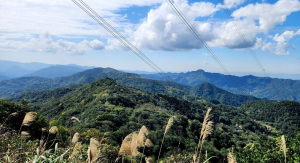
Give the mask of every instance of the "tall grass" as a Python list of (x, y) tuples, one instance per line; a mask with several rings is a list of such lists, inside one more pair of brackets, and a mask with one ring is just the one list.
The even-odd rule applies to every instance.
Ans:
[[(201, 131), (198, 143), (196, 151), (193, 157), (193, 159), (194, 163), (197, 162), (197, 158), (199, 163), (200, 160), (201, 154), (201, 153), (203, 145), (203, 144), (206, 140), (208, 136), (212, 133), (213, 127), (213, 121), (210, 121), (211, 116), (210, 113), (212, 109), (213, 108), (208, 108), (206, 115), (203, 122)], [(198, 157), (198, 152), (200, 149), (199, 156), (199, 160)]]
[(88, 155), (89, 163), (90, 163), (94, 162), (97, 158), (99, 152), (100, 142), (95, 139), (96, 138), (91, 138), (90, 141), (90, 145), (88, 151)]
[(229, 152), (227, 154), (227, 159), (228, 163), (237, 163), (236, 159), (233, 152), (233, 148), (231, 152), (229, 149)]
[[(89, 144), (89, 148), (87, 152), (88, 144), (82, 144), (79, 132), (75, 133), (72, 140), (72, 146), (68, 146), (64, 148), (58, 148), (58, 144), (54, 143), (56, 148), (50, 147), (53, 149), (47, 149), (46, 144), (49, 143), (48, 139), (44, 139), (43, 134), (40, 141), (30, 142), (26, 138), (21, 136), (20, 132), (15, 131), (2, 134), (2, 124), (0, 128), (0, 162), (35, 162), (49, 161), (72, 162), (72, 161), (79, 162), (100, 162), (104, 160), (107, 161), (107, 156), (104, 149), (106, 144), (101, 143), (106, 139), (104, 134), (103, 138), (91, 138)], [(154, 146), (148, 137), (149, 131), (144, 125), (138, 132), (134, 132), (126, 136), (122, 143), (119, 153), (121, 155), (131, 155), (131, 161), (138, 162), (142, 162), (142, 159), (149, 160), (153, 159), (144, 157), (144, 152), (146, 147)], [(208, 136), (212, 133), (213, 127), (213, 123), (211, 120), (211, 114), (212, 108), (209, 107), (204, 118), (198, 143), (193, 156), (188, 153), (189, 157), (184, 162), (199, 162), (205, 159), (205, 163), (215, 156), (208, 156), (207, 149), (205, 152), (205, 156), (201, 156), (203, 145), (207, 140)], [(169, 119), (164, 131), (162, 142), (161, 142), (157, 160), (158, 163), (161, 160), (159, 160), (166, 134), (167, 134), (174, 124), (175, 117), (174, 116)], [(278, 143), (280, 147), (280, 153), (282, 150), (285, 158), (285, 163), (287, 162), (287, 147), (285, 135), (282, 135)], [(238, 163), (232, 148), (227, 154), (227, 159), (228, 163)], [(30, 113), (30, 116), (25, 117), (21, 126), (29, 125), (33, 123), (34, 119), (34, 114)], [(49, 134), (57, 134), (58, 130), (58, 127), (54, 126), (49, 130)], [(143, 147), (143, 152), (141, 156), (138, 160), (132, 159), (140, 154), (137, 147)], [(175, 155), (173, 160), (178, 162), (177, 158), (183, 160), (184, 155)], [(79, 157), (77, 161), (76, 155), (82, 155), (83, 152), (86, 157), (83, 159)], [(65, 156), (70, 151), (69, 157)], [(156, 162), (155, 158), (151, 161)], [(113, 159), (117, 157), (116, 155)], [(67, 137), (68, 133), (66, 133)]]
[(165, 136), (168, 131), (172, 126), (174, 121), (175, 116), (172, 116), (169, 120), (165, 129), (165, 130), (162, 142), (160, 148), (158, 156), (157, 162), (159, 162), (160, 155), (162, 147), (164, 142)]
[(283, 151), (285, 159), (285, 163), (286, 163), (286, 155), (287, 151), (286, 144), (285, 136), (283, 135), (282, 134), (280, 141), (279, 140), (280, 148), (282, 151)]

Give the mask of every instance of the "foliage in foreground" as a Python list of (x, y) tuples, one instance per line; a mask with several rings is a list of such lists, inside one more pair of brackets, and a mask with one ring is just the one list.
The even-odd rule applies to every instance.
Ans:
[[(248, 144), (245, 148), (237, 149), (237, 150), (236, 154), (237, 162), (241, 163), (258, 162), (271, 163), (280, 162), (284, 162), (285, 158), (284, 151), (280, 147), (280, 141), (281, 137), (280, 137), (269, 139), (266, 137), (261, 137), (258, 141)], [(300, 134), (299, 132), (296, 138), (292, 138), (288, 137), (286, 139), (286, 158), (288, 163), (300, 162)]]

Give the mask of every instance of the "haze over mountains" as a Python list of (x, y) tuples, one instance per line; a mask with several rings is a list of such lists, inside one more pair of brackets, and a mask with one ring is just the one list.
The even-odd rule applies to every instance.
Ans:
[(7, 80), (0, 82), (0, 87), (2, 90), (0, 93), (0, 98), (6, 98), (16, 96), (18, 95), (23, 96), (28, 96), (26, 95), (19, 95), (29, 91), (36, 91), (47, 90), (69, 85), (74, 84), (79, 84), (81, 85), (90, 83), (100, 79), (106, 78), (110, 78), (121, 84), (148, 92), (165, 94), (171, 96), (183, 99), (194, 100), (199, 100), (202, 98), (206, 100), (217, 100), (217, 103), (221, 103), (234, 106), (239, 106), (245, 102), (255, 100), (259, 100), (259, 98), (241, 95), (236, 95), (215, 87), (214, 85), (207, 83), (202, 84), (196, 87), (193, 87), (170, 82), (160, 81), (149, 79), (144, 78), (136, 74), (129, 73), (125, 73), (120, 71), (109, 68), (94, 68), (65, 77), (61, 77), (50, 79), (39, 77), (25, 77)]
[[(2, 90), (0, 94), (0, 98), (11, 97), (29, 91), (34, 91), (52, 89), (73, 84), (87, 84), (106, 77), (113, 79), (121, 84), (149, 92), (156, 93), (161, 93), (180, 98), (188, 98), (203, 97), (207, 100), (216, 100), (221, 103), (234, 106), (238, 106), (247, 101), (262, 99), (277, 100), (281, 100), (280, 96), (286, 100), (294, 100), (299, 101), (300, 97), (300, 82), (295, 80), (285, 79), (267, 78), (252, 76), (245, 76), (241, 77), (233, 76), (232, 77), (246, 93), (254, 96), (255, 97), (244, 96), (237, 88), (229, 78), (227, 75), (216, 73), (211, 73), (200, 70), (183, 73), (167, 73), (168, 76), (173, 79), (177, 83), (165, 82), (163, 78), (158, 74), (143, 74), (145, 71), (128, 71), (136, 73), (129, 73), (123, 72), (109, 68), (101, 68), (89, 69), (93, 67), (73, 65), (54, 65), (39, 63), (23, 63), (8, 61), (0, 61), (2, 63), (0, 67), (6, 71), (0, 73), (0, 80), (7, 80), (0, 82), (0, 87)], [(274, 90), (270, 82), (278, 89), (279, 95)], [(18, 71), (13, 75), (7, 76), (6, 73), (14, 73), (14, 71)], [(14, 76), (23, 76), (20, 78), (8, 79)]]
[[(231, 76), (246, 93), (255, 96), (259, 98), (267, 98), (273, 100), (293, 100), (300, 101), (300, 82), (296, 80), (286, 79), (259, 77), (250, 75), (248, 76), (244, 76), (240, 77), (236, 76)], [(168, 76), (178, 83), (186, 85), (195, 86), (202, 83), (208, 82), (216, 86), (233, 93), (241, 94), (241, 92), (236, 86), (230, 79), (228, 75), (222, 75), (224, 74), (206, 72), (202, 70), (196, 70), (198, 71), (193, 71), (185, 73), (167, 73)], [(166, 80), (158, 74), (139, 74), (143, 77), (156, 80)], [(276, 90), (278, 91), (279, 95), (277, 94)]]
[(59, 77), (68, 76), (75, 73), (80, 72), (85, 70), (85, 69), (78, 67), (72, 66), (58, 65), (54, 65), (56, 66), (52, 66), (38, 70), (30, 74), (24, 76), (30, 77), (31, 76), (36, 76), (48, 78), (54, 78)]
[(52, 78), (71, 75), (72, 74), (78, 72), (83, 71), (87, 69), (93, 68), (95, 67), (89, 66), (81, 66), (72, 64), (66, 65), (59, 65), (40, 63), (34, 62), (30, 63), (26, 63), (16, 62), (12, 61), (0, 60), (0, 81), (2, 80), (21, 77), (28, 76), (36, 76), (48, 78)]

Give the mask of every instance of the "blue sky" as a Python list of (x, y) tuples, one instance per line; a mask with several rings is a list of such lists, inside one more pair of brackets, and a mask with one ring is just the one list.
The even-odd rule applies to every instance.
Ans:
[[(17, 0), (4, 0), (0, 5), (0, 60), (7, 60), (25, 62), (38, 62), (56, 64), (75, 64), (88, 66), (109, 67), (125, 70), (132, 70), (153, 71), (152, 69), (115, 39), (104, 29), (96, 23), (74, 4), (70, 1), (50, 0), (41, 1), (35, 0), (25, 0), (21, 2)], [(224, 0), (249, 43), (247, 47), (238, 33), (236, 28), (226, 14), (219, 0), (206, 1), (192, 0), (173, 0), (179, 7), (200, 35), (211, 48), (231, 74), (245, 75), (249, 74), (260, 75), (261, 70), (247, 49), (249, 48), (253, 50), (270, 76), (293, 78), (300, 78), (300, 69), (299, 65), (300, 59), (300, 4), (299, 0), (260, 1), (248, 0)], [(164, 0), (150, 0), (146, 1), (136, 0), (118, 1), (120, 0), (100, 1), (85, 0), (88, 4), (162, 69), (167, 72), (183, 72), (201, 69), (210, 72), (223, 72), (208, 53), (190, 32)]]

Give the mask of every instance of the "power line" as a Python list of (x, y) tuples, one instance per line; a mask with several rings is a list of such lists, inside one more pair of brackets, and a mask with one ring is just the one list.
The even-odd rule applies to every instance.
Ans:
[[(247, 48), (250, 53), (253, 57), (264, 74), (269, 80), (270, 84), (275, 92), (279, 97), (282, 101), (283, 99), (283, 98), (278, 89), (273, 84), (271, 79), (265, 69), (263, 65), (259, 59), (256, 54), (251, 48)], [(232, 14), (225, 3), (220, 0), (221, 3), (227, 14), (229, 18), (231, 18), (240, 36), (243, 40), (247, 47), (251, 47), (251, 43), (245, 38), (245, 36), (242, 31), (235, 19), (232, 15)]]
[(189, 22), (185, 16), (180, 10), (175, 3), (170, 1), (171, 0), (166, 0), (167, 2), (175, 12), (188, 28), (197, 39), (201, 42), (203, 46), (206, 50), (212, 57), (215, 61), (225, 72), (233, 83), (238, 88), (241, 93), (249, 98), (249, 95), (242, 89), (229, 72), (226, 68), (214, 53), (202, 38), (199, 34)]
[[(73, 2), (85, 12), (92, 18), (100, 25), (103, 27), (110, 33), (118, 40), (124, 45), (141, 59), (154, 70), (160, 75), (168, 82), (175, 88), (176, 88), (175, 82), (160, 68), (153, 62), (144, 54), (137, 48), (132, 44), (116, 30), (100, 16), (85, 3), (81, 0), (77, 0), (79, 1), (78, 3), (76, 0), (72, 0)], [(228, 72), (226, 69), (215, 55), (212, 55), (215, 59), (227, 73), (229, 76), (239, 88), (241, 90), (242, 90), (237, 84), (232, 77)], [(181, 85), (176, 85), (179, 86), (182, 91), (185, 91), (185, 89), (182, 89)], [(246, 93), (242, 91), (244, 95), (248, 96), (247, 95)], [(204, 41), (203, 42), (205, 46), (207, 46)], [(172, 81), (174, 82), (169, 82)]]
[(124, 37), (117, 31), (108, 23), (100, 16), (85, 3), (81, 0), (78, 0), (93, 13), (102, 21), (111, 29), (120, 37), (129, 45), (136, 51), (140, 54), (150, 63), (158, 70), (161, 72), (166, 73), (162, 70), (154, 63), (146, 56), (138, 49), (133, 45)]
[(121, 34), (117, 32), (114, 31), (117, 31), (113, 28), (111, 28), (106, 26), (107, 22), (104, 24), (100, 21), (86, 9), (82, 6), (75, 0), (71, 0), (78, 6), (91, 17), (99, 24), (103, 27), (109, 32), (117, 39), (122, 43), (134, 53), (147, 64), (158, 73), (160, 73), (158, 69), (148, 62), (147, 61), (146, 59), (142, 57), (136, 49), (130, 46), (131, 45), (127, 43), (127, 41), (122, 38), (125, 38), (120, 36)]
[[(75, 0), (71, 0), (79, 7), (92, 18), (100, 25), (103, 27), (117, 39), (124, 45), (141, 59), (149, 66), (155, 71), (159, 74), (168, 82), (175, 88), (176, 88), (175, 82), (158, 66), (152, 61), (143, 53), (137, 48), (132, 44), (124, 37), (114, 28), (107, 22), (98, 14), (88, 5), (81, 0), (77, 0), (80, 1), (78, 2)], [(181, 85), (178, 85), (180, 89), (180, 90), (184, 91), (186, 90), (182, 88)]]

